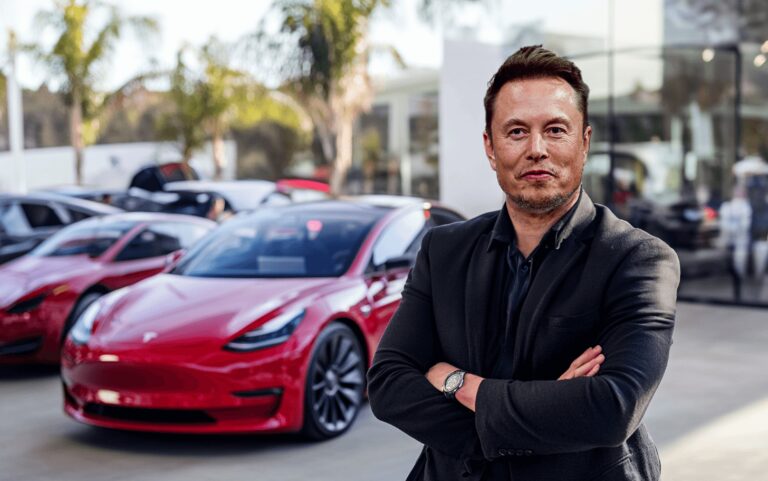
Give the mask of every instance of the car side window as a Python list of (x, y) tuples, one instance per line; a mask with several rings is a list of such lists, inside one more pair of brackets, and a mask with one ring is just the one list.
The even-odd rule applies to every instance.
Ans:
[(29, 234), (30, 230), (30, 227), (20, 205), (15, 202), (0, 205), (0, 221), (1, 229), (5, 234), (13, 236), (21, 236)]
[[(164, 223), (152, 226), (151, 229), (161, 235), (165, 235), (169, 238), (176, 238), (181, 249), (188, 249), (210, 230), (202, 226), (190, 223)], [(175, 247), (175, 241), (169, 241), (168, 247)], [(179, 249), (175, 249), (170, 252), (172, 252)]]
[(64, 223), (53, 209), (49, 206), (44, 204), (26, 203), (21, 203), (22, 210), (23, 210), (29, 224), (33, 228), (55, 227), (64, 225)]
[(84, 212), (78, 210), (72, 209), (67, 209), (67, 212), (69, 215), (72, 223), (78, 222), (82, 220), (86, 219), (90, 217), (90, 215)]
[(378, 270), (387, 261), (398, 257), (410, 255), (415, 256), (419, 248), (421, 240), (428, 230), (428, 226), (423, 210), (414, 210), (396, 219), (386, 227), (375, 243), (373, 248), (371, 260), (369, 264), (369, 271)]
[(136, 260), (164, 256), (178, 250), (183, 248), (181, 237), (172, 225), (164, 224), (159, 224), (147, 227), (133, 237), (123, 249), (115, 258), (115, 261), (121, 261)]
[(431, 212), (431, 220), (434, 226), (439, 226), (461, 221), (464, 220), (460, 215), (454, 212), (445, 209), (439, 208), (432, 208), (430, 212)]

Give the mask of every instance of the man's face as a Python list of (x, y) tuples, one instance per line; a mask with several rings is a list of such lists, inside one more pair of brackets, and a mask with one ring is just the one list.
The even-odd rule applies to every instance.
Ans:
[(484, 145), (491, 166), (495, 172), (500, 186), (510, 200), (521, 210), (532, 213), (547, 213), (566, 203), (579, 188), (591, 136), (591, 128), (583, 129), (583, 117), (578, 108), (577, 93), (567, 82), (557, 77), (519, 80), (506, 83), (497, 95), (491, 126), (492, 138), (484, 131)]

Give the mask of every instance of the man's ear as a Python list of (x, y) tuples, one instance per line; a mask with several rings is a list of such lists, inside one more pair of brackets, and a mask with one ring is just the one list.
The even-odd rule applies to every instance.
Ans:
[(592, 128), (588, 125), (584, 130), (583, 136), (584, 154), (584, 161), (585, 163), (588, 156), (591, 144), (591, 140)]
[(491, 168), (496, 172), (496, 164), (495, 153), (493, 147), (493, 142), (491, 137), (485, 129), (483, 132), (483, 143), (486, 155), (489, 161)]
[(591, 138), (592, 130), (591, 126), (588, 125), (584, 130), (583, 137), (583, 139), (585, 147), (585, 152), (588, 153), (590, 148), (591, 142)]

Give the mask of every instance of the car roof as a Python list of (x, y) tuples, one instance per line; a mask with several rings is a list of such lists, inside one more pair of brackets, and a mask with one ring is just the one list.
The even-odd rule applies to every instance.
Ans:
[[(330, 199), (266, 207), (267, 210), (277, 210), (288, 213), (294, 212), (312, 215), (334, 214), (349, 215), (379, 219), (388, 213), (401, 209), (412, 207), (431, 207), (430, 203), (418, 198), (410, 197), (386, 196), (351, 196), (337, 199)], [(241, 215), (245, 217), (249, 216), (258, 215), (258, 211)]]
[(192, 223), (213, 228), (218, 224), (210, 220), (199, 217), (187, 215), (167, 213), (145, 212), (122, 212), (86, 220), (89, 222), (132, 222), (136, 223), (163, 222), (181, 222)]
[(166, 183), (163, 190), (170, 191), (185, 191), (208, 192), (218, 192), (237, 191), (257, 189), (265, 190), (268, 189), (273, 190), (277, 187), (274, 182), (263, 180), (239, 180), (235, 181), (179, 181)]
[(28, 194), (0, 194), (0, 202), (5, 201), (22, 201), (45, 202), (53, 202), (61, 204), (65, 206), (77, 208), (98, 215), (103, 215), (119, 213), (123, 212), (122, 209), (101, 203), (53, 193), (36, 192)]
[(386, 195), (361, 195), (357, 196), (344, 196), (339, 198), (342, 200), (354, 203), (364, 204), (381, 207), (396, 208), (410, 206), (414, 206), (422, 204), (432, 204), (435, 202), (421, 198), (408, 196)]

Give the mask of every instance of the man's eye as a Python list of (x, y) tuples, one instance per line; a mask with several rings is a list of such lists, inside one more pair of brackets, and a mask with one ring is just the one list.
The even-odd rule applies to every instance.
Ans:
[(565, 129), (564, 129), (560, 127), (551, 127), (550, 130), (551, 133), (556, 134), (563, 134), (566, 132)]
[(514, 128), (509, 131), (510, 135), (516, 136), (523, 135), (524, 133), (524, 129), (520, 128)]

